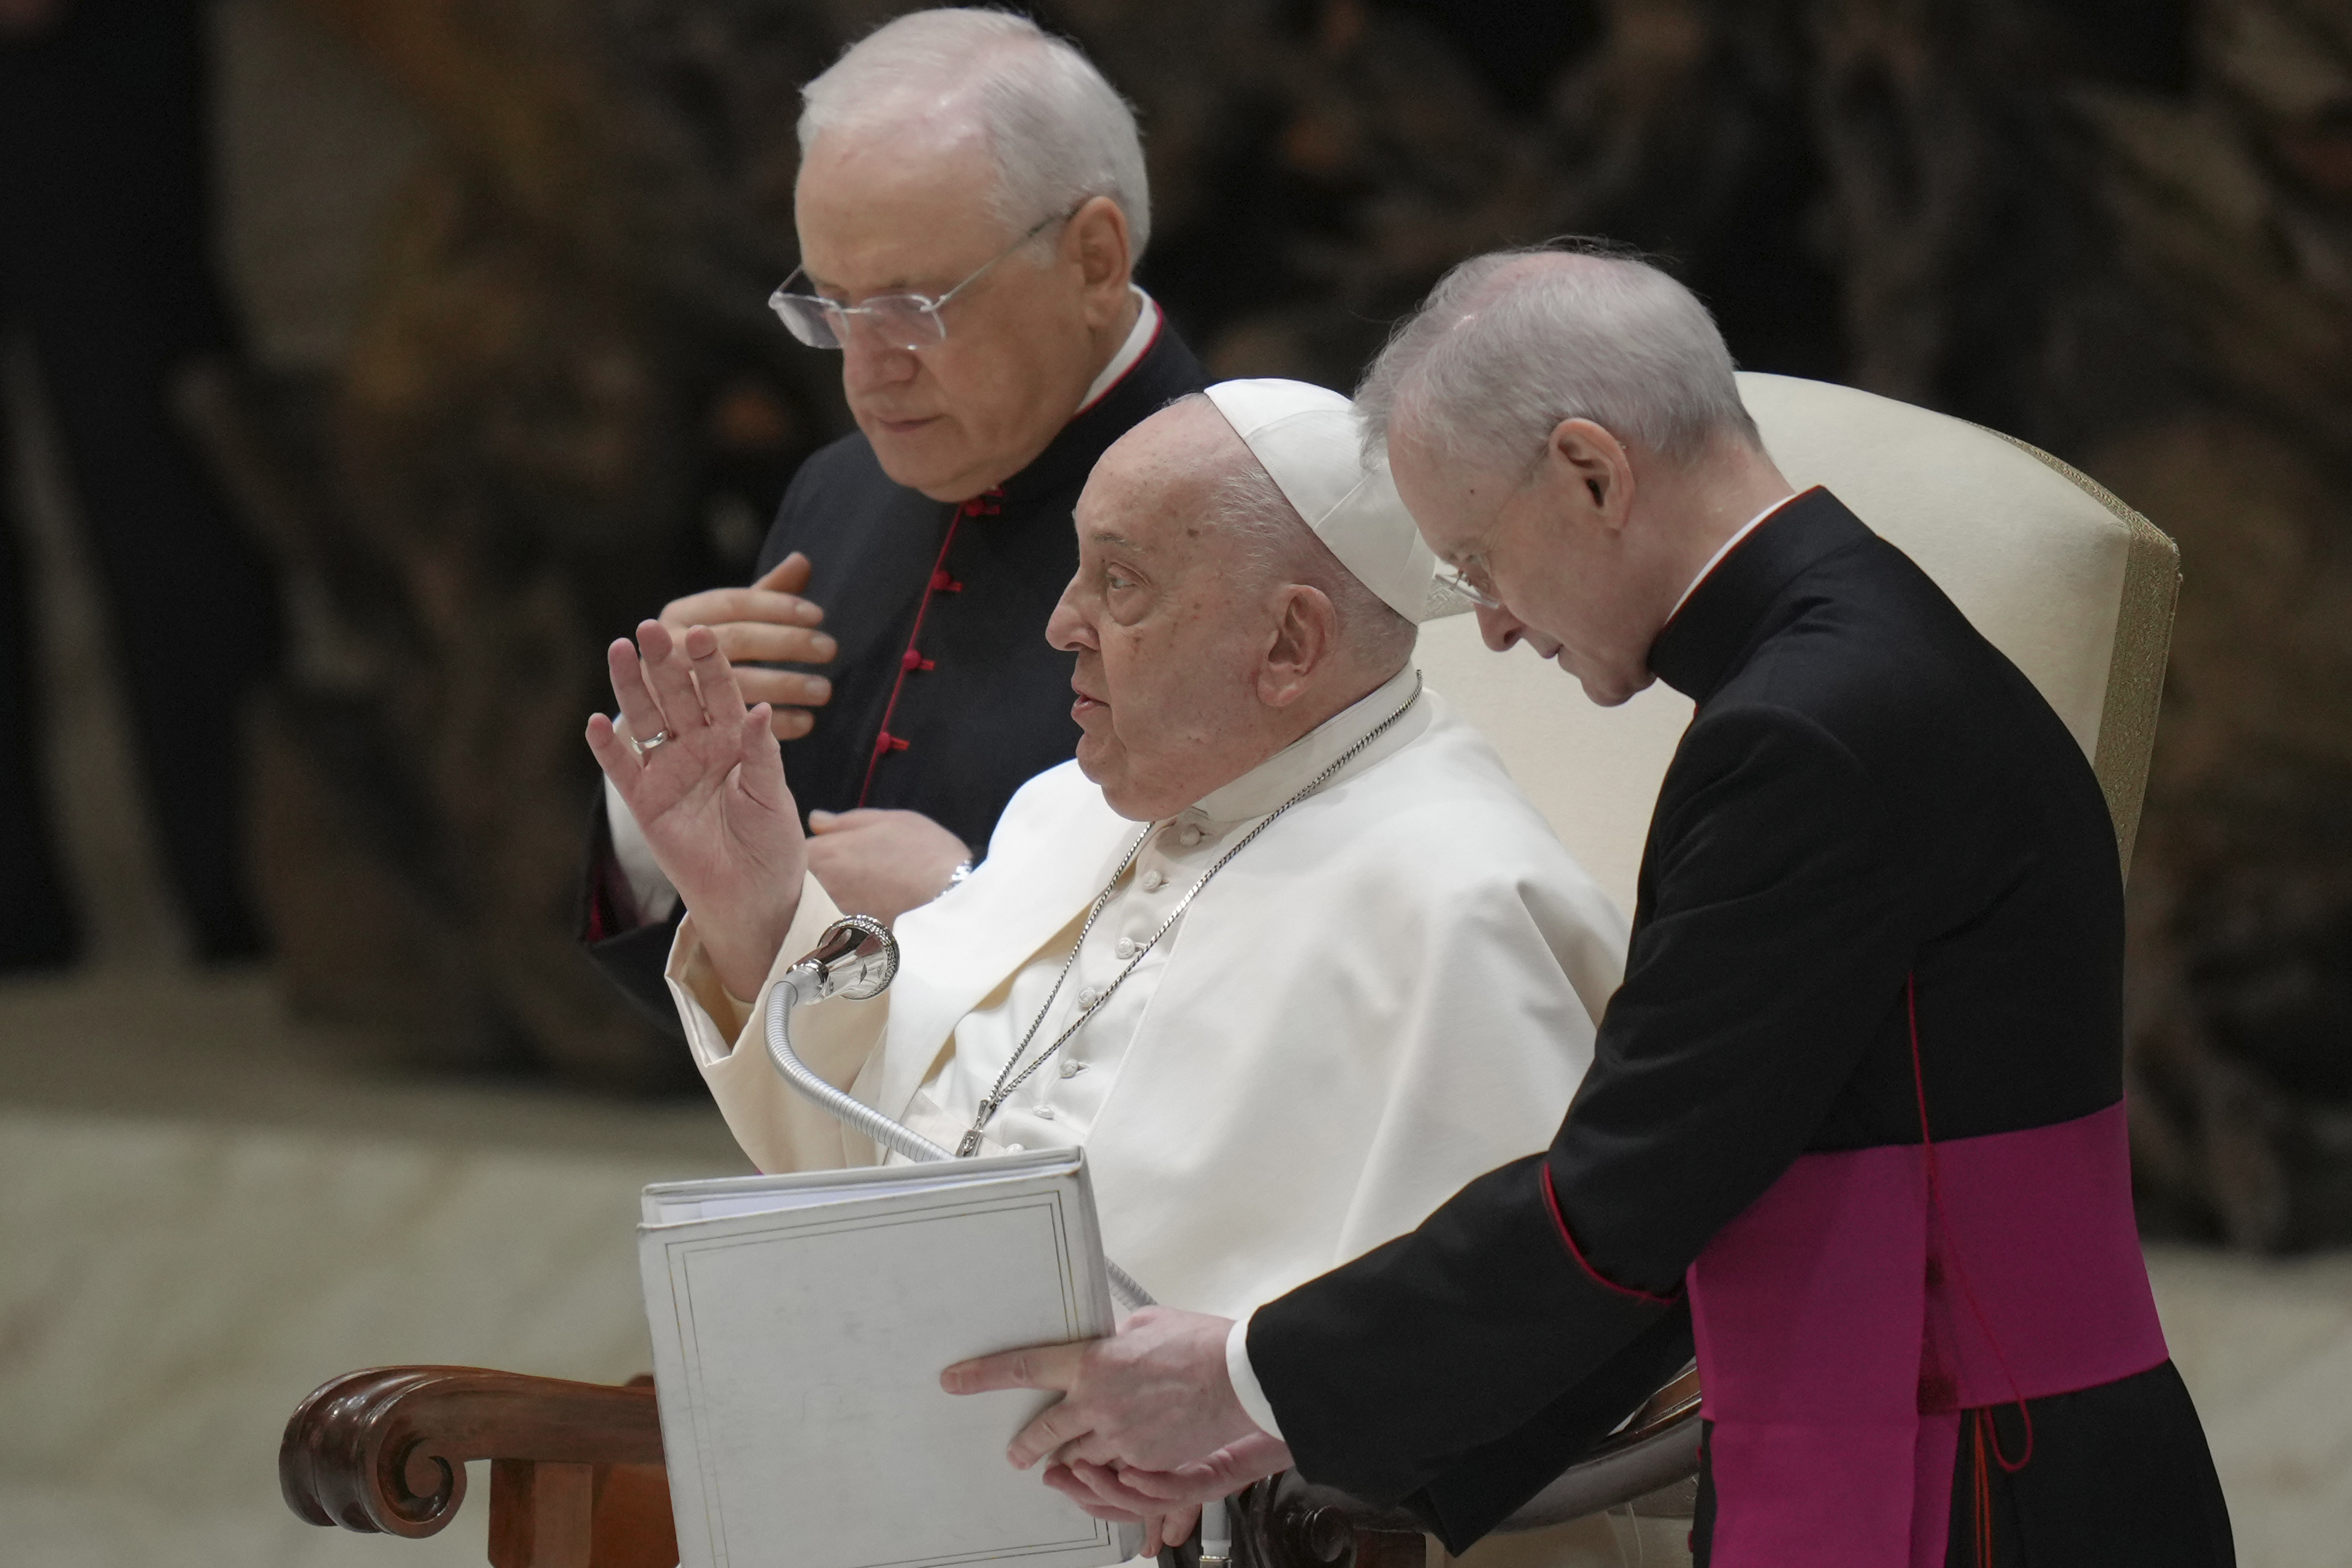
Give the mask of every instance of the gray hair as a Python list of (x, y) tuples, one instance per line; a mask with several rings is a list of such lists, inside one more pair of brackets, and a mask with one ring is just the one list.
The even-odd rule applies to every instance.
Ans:
[[(1243, 446), (1239, 458), (1213, 488), (1209, 500), (1209, 521), (1219, 531), (1243, 542), (1247, 587), (1255, 589), (1296, 584), (1318, 588), (1334, 605), (1341, 647), (1369, 668), (1385, 670), (1399, 667), (1412, 652), (1418, 629), (1349, 571), (1309, 527), (1262, 464)], [(1208, 401), (1204, 395), (1193, 393), (1181, 402)]]
[(1000, 176), (989, 200), (995, 216), (1015, 232), (1098, 195), (1112, 199), (1126, 216), (1134, 258), (1141, 258), (1150, 232), (1149, 184), (1133, 110), (1074, 45), (1045, 33), (1026, 17), (990, 9), (944, 8), (914, 12), (890, 22), (848, 48), (832, 67), (806, 85), (797, 134), (803, 156), (821, 133), (836, 128), (874, 129), (902, 119), (910, 100), (951, 101), (973, 117), (987, 139)]
[(1640, 258), (1588, 241), (1481, 255), (1451, 269), (1417, 310), (1400, 324), (1355, 395), (1370, 453), (1384, 449), (1397, 408), (1410, 407), (1417, 434), (1451, 459), (1486, 471), (1522, 474), (1538, 460), (1551, 429), (1567, 418), (1587, 417), (1629, 445), (1687, 464), (1723, 436), (1759, 447), (1761, 439), (1739, 396), (1731, 357), (1707, 309), (1683, 285)]

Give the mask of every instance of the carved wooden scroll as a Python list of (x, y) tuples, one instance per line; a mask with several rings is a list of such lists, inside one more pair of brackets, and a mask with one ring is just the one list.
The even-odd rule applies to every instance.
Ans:
[(333, 1379), (306, 1398), (289, 1418), (278, 1453), (281, 1490), (291, 1510), (310, 1523), (421, 1539), (443, 1529), (464, 1500), (467, 1460), (493, 1460), (490, 1559), (497, 1568), (627, 1568), (676, 1563), (654, 1392), (647, 1378), (627, 1386), (590, 1384), (469, 1368), (427, 1366), (371, 1369)]

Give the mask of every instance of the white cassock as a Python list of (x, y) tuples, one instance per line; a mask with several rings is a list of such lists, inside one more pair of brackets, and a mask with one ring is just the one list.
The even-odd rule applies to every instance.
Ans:
[[(1013, 1092), (986, 1129), (984, 1151), (1085, 1144), (1107, 1251), (1163, 1304), (1234, 1316), (1410, 1228), (1477, 1173), (1546, 1147), (1591, 1059), (1595, 1023), (1622, 969), (1626, 923), (1513, 783), (1486, 741), (1427, 691), (1392, 729), (1233, 858), (1081, 1032)], [(983, 864), (964, 884), (897, 922), (903, 964), (890, 991), (867, 1002), (837, 999), (795, 1012), (794, 1047), (813, 1068), (858, 1098), (952, 1149), (1046, 1000), (1090, 906), (1140, 832), (1147, 836), (1022, 1059), (1046, 1047), (1149, 940), (1214, 859), (1407, 700), (1418, 677), (1412, 668), (1190, 810), (1146, 827), (1118, 816), (1073, 762), (1032, 779), (1006, 808)], [(770, 1172), (874, 1163), (876, 1148), (790, 1091), (766, 1058), (762, 1023), (768, 990), (747, 1007), (717, 984), (688, 915), (667, 970), (692, 1049), (730, 1125), (754, 1163)], [(811, 878), (775, 972), (799, 959), (839, 912)]]
[[(1302, 739), (1172, 818), (1143, 826), (1120, 818), (1072, 762), (1024, 784), (999, 819), (985, 862), (964, 884), (897, 921), (902, 964), (890, 991), (866, 1003), (837, 999), (794, 1014), (794, 1047), (829, 1082), (952, 1149), (1008, 1068), (1017, 1075), (1144, 953), (1076, 1037), (1019, 1083), (984, 1129), (983, 1152), (1085, 1144), (1107, 1252), (1162, 1303), (1234, 1317), (1407, 1230), (1477, 1174), (1547, 1147), (1591, 1060), (1596, 1022), (1622, 970), (1627, 926), (1517, 787), (1485, 739), (1427, 691), (1317, 793), (1290, 808), (1223, 868), (1155, 946), (1150, 941), (1219, 858), (1409, 701), (1418, 679), (1411, 667)], [(1207, 395), (1348, 571), (1409, 620), (1458, 606), (1435, 584), (1435, 563), (1382, 469), (1363, 464), (1360, 427), (1346, 397), (1298, 383), (1223, 382)], [(763, 1018), (775, 971), (752, 1004), (729, 996), (716, 981), (688, 916), (667, 971), (695, 1056), (740, 1142), (765, 1172), (873, 1163), (877, 1150), (787, 1089), (766, 1058)], [(1614, 1527), (1597, 1519), (1479, 1545), (1468, 1568), (1562, 1568), (1621, 1561)], [(811, 878), (776, 966), (802, 957), (840, 912)], [(1140, 835), (1142, 843), (1073, 961), (1087, 914)]]

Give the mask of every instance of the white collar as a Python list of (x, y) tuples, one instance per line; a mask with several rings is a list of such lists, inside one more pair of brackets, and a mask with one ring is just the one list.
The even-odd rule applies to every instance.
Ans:
[(1798, 497), (1792, 493), (1769, 505), (1744, 524), (1719, 547), (1701, 568), (1685, 588), (1667, 618), (1670, 622), (1696, 591), (1737, 545), (1777, 511)]
[(1234, 824), (1268, 814), (1291, 797), (1395, 712), (1412, 692), (1419, 672), (1411, 660), (1385, 683), (1239, 777), (1212, 792), (1183, 815), (1200, 821)]
[(1160, 307), (1139, 287), (1130, 283), (1130, 289), (1141, 303), (1135, 323), (1115, 355), (1089, 385), (1076, 413), (1083, 414), (1118, 383), (1147, 352), (1159, 332), (1162, 319)]

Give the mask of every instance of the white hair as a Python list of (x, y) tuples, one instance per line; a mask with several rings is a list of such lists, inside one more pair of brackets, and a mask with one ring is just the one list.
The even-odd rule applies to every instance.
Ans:
[(1366, 426), (1367, 451), (1383, 450), (1398, 407), (1409, 407), (1416, 439), (1431, 443), (1448, 458), (1487, 472), (1523, 473), (1539, 458), (1550, 431), (1568, 417), (1589, 418), (1625, 443), (1685, 464), (1726, 436), (1754, 448), (1761, 439), (1738, 393), (1734, 363), (1709, 312), (1687, 289), (1646, 261), (1584, 241), (1493, 253), (1461, 263), (1444, 277), (1420, 308), (1398, 326), (1354, 396)]
[[(1335, 611), (1340, 647), (1368, 668), (1387, 670), (1401, 666), (1412, 651), (1418, 628), (1350, 572), (1311, 529), (1246, 445), (1236, 440), (1237, 457), (1210, 494), (1209, 520), (1214, 528), (1243, 542), (1247, 589), (1270, 589), (1294, 584), (1315, 587), (1329, 600)], [(1208, 403), (1205, 394), (1192, 394), (1178, 401)]]
[(1000, 177), (990, 197), (994, 215), (1014, 233), (1098, 195), (1114, 200), (1126, 216), (1134, 258), (1142, 256), (1150, 235), (1150, 189), (1133, 110), (1075, 46), (1044, 32), (1026, 17), (991, 9), (943, 8), (914, 12), (889, 22), (848, 48), (834, 65), (805, 86), (797, 135), (803, 157), (820, 134), (835, 129), (875, 130), (905, 119), (912, 104), (949, 104), (972, 117), (986, 137)]

